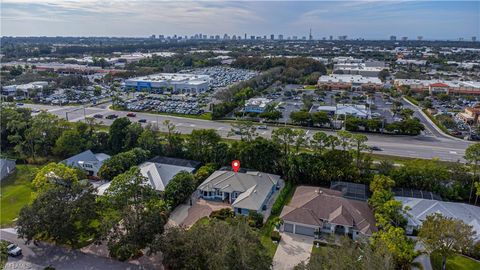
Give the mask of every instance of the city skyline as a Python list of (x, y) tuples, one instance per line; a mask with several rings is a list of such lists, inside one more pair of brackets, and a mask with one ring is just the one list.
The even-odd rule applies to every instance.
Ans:
[(229, 1), (172, 2), (168, 1), (128, 1), (120, 0), (107, 2), (89, 0), (85, 1), (5, 0), (2, 5), (2, 36), (106, 36), (143, 37), (162, 34), (166, 36), (175, 34), (189, 37), (197, 33), (212, 35), (245, 35), (266, 36), (283, 34), (285, 38), (289, 36), (308, 37), (311, 27), (313, 39), (319, 39), (346, 35), (350, 39), (362, 38), (367, 39), (388, 39), (392, 34), (399, 39), (405, 36), (412, 40), (422, 35), (424, 40), (437, 39), (457, 40), (461, 38), (468, 40), (473, 36), (480, 36), (480, 2), (476, 1), (453, 2), (447, 1), (436, 2), (430, 1), (355, 1), (283, 2)]

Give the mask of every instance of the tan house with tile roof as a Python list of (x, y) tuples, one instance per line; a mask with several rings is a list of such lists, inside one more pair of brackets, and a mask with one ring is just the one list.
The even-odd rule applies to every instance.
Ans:
[(286, 232), (316, 237), (322, 233), (332, 234), (333, 233), (347, 235), (353, 239), (355, 239), (360, 236), (370, 236), (377, 230), (373, 213), (366, 202), (344, 198), (340, 191), (323, 188), (307, 186), (298, 186), (290, 203), (285, 206), (280, 216), (283, 221), (282, 230)]

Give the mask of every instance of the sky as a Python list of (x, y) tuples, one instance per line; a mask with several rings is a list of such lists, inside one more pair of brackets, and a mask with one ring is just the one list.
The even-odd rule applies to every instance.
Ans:
[(380, 39), (388, 39), (391, 34), (399, 37), (406, 36), (412, 39), (422, 35), (425, 39), (451, 39), (456, 40), (461, 37), (469, 39), (473, 36), (480, 38), (480, 1), (378, 1), (374, 0), (352, 1), (184, 1), (105, 0), (1, 0), (1, 36), (100, 36), (145, 37), (154, 34), (174, 35), (211, 34), (261, 35), (308, 36), (310, 27), (314, 38), (345, 35), (351, 38)]

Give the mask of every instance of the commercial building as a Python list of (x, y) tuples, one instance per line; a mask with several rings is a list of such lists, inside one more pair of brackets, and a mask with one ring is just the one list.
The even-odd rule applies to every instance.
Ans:
[(263, 98), (252, 98), (248, 100), (247, 100), (244, 107), (244, 112), (249, 113), (263, 113), (266, 108), (272, 101), (271, 99)]
[(327, 113), (332, 116), (335, 115), (349, 115), (365, 119), (370, 118), (370, 112), (366, 107), (365, 105), (351, 104), (338, 104), (335, 106), (312, 106), (310, 112), (315, 112), (322, 111)]
[(383, 84), (379, 78), (373, 77), (366, 77), (359, 75), (333, 74), (329, 75), (325, 75), (321, 76), (318, 80), (318, 86), (321, 88), (331, 90), (378, 90), (382, 88)]
[(345, 235), (350, 237), (354, 240), (363, 236), (367, 237), (372, 235), (377, 229), (375, 225), (375, 221), (374, 216), (367, 202), (363, 201), (344, 198), (341, 191), (311, 186), (298, 186), (289, 204), (284, 207), (279, 217), (283, 220), (282, 231), (319, 238), (322, 234), (330, 234)]
[(44, 81), (35, 81), (37, 82), (26, 83), (28, 84), (15, 85), (3, 86), (2, 89), (1, 94), (4, 96), (16, 96), (18, 92), (22, 92), (24, 96), (28, 96), (29, 94), (29, 90), (31, 90), (35, 89), (41, 91), (44, 87), (48, 85), (48, 82)]
[(160, 93), (166, 91), (174, 93), (200, 93), (208, 90), (209, 88), (210, 77), (206, 75), (186, 74), (176, 73), (162, 73), (134, 78), (125, 80), (125, 89), (128, 90), (144, 91)]
[(480, 107), (468, 107), (464, 109), (464, 112), (461, 112), (457, 114), (457, 117), (463, 121), (465, 123), (471, 125), (475, 125), (479, 124), (480, 111)]
[(428, 80), (404, 79), (398, 79), (394, 81), (395, 87), (400, 91), (404, 86), (408, 86), (412, 91), (417, 92), (427, 92), (430, 94), (442, 93), (451, 94), (480, 94), (480, 82), (476, 81), (450, 81)]

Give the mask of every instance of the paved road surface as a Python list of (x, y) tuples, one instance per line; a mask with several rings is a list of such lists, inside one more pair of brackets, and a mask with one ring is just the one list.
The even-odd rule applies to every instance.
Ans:
[[(384, 150), (376, 153), (381, 154), (417, 158), (423, 158), (430, 159), (435, 157), (446, 161), (464, 161), (463, 157), (466, 149), (472, 142), (451, 139), (440, 134), (435, 133), (435, 128), (426, 126), (430, 131), (431, 135), (409, 136), (398, 136), (375, 134), (367, 134), (369, 141), (366, 143), (371, 146), (378, 146)], [(215, 129), (222, 137), (226, 137), (231, 128), (230, 123), (172, 116), (160, 115), (145, 113), (135, 113), (138, 115), (131, 121), (137, 121), (140, 119), (146, 119), (148, 124), (157, 125), (162, 132), (167, 130), (162, 124), (164, 120), (169, 120), (176, 125), (179, 132), (188, 134), (195, 129)], [(25, 107), (41, 109), (45, 109), (52, 113), (64, 118), (68, 118), (69, 121), (80, 121), (84, 120), (84, 116), (91, 117), (96, 114), (102, 114), (104, 117), (111, 114), (116, 114), (122, 117), (126, 116), (127, 112), (117, 111), (112, 111), (108, 109), (109, 103), (83, 109), (83, 107), (67, 106), (62, 107), (45, 105), (29, 104), (24, 104)], [(258, 130), (259, 135), (264, 137), (269, 138), (274, 127), (270, 127), (266, 130)], [(106, 125), (110, 125), (114, 121), (104, 118), (100, 121)], [(307, 130), (308, 136), (312, 136), (317, 130)], [(335, 132), (328, 131), (324, 131), (329, 134), (333, 134)], [(231, 138), (239, 139), (239, 136)]]
[(90, 254), (87, 254), (77, 250), (73, 250), (45, 243), (40, 243), (36, 246), (32, 244), (26, 245), (24, 244), (24, 240), (17, 237), (13, 230), (9, 229), (2, 229), (0, 232), (0, 238), (14, 243), (19, 246), (22, 250), (23, 255), (15, 258), (9, 257), (7, 264), (5, 269), (42, 269), (47, 266), (52, 266), (59, 270), (65, 269), (72, 270), (92, 270), (94, 269), (117, 270), (151, 269), (146, 267), (129, 263), (122, 262), (111, 259)]

